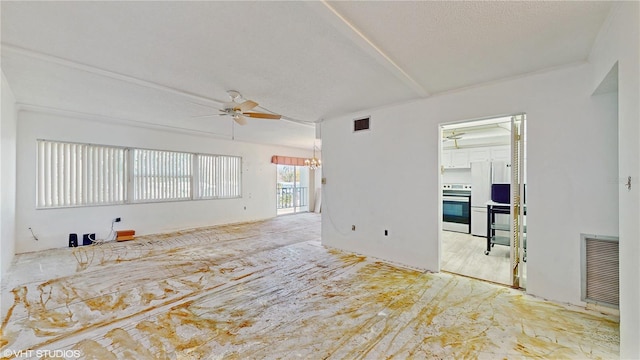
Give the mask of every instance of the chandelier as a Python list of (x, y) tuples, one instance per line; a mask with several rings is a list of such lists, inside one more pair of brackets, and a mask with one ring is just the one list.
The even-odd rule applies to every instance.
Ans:
[(321, 160), (317, 159), (316, 156), (315, 152), (316, 148), (315, 142), (314, 141), (313, 154), (313, 158), (304, 160), (305, 166), (309, 167), (309, 169), (314, 170), (320, 167), (321, 165)]

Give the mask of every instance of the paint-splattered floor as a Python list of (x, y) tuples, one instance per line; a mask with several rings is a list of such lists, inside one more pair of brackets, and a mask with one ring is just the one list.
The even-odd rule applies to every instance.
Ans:
[(432, 274), (397, 268), (380, 262), (322, 247), (320, 243), (320, 217), (315, 214), (278, 217), (269, 221), (223, 226), (156, 236), (139, 237), (134, 241), (19, 255), (2, 287), (1, 357), (10, 358), (55, 354), (52, 350), (62, 350), (70, 358), (95, 359), (257, 359), (302, 358), (320, 359), (385, 358), (574, 358), (618, 358), (619, 334), (617, 321), (601, 315), (540, 300), (508, 288), (448, 274)]

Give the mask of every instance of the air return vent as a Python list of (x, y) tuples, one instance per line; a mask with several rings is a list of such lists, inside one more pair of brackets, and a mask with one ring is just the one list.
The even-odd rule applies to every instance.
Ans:
[(618, 308), (619, 304), (619, 245), (617, 237), (581, 234), (581, 247), (582, 285), (582, 300), (586, 302), (595, 303), (612, 307)]
[(371, 129), (370, 128), (370, 119), (371, 118), (367, 117), (366, 118), (358, 119), (354, 120), (354, 132)]

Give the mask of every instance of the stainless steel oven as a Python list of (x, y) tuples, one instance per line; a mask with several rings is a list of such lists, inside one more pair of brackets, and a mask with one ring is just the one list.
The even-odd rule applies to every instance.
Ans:
[(471, 185), (455, 184), (447, 184), (443, 186), (443, 230), (467, 233), (471, 232)]

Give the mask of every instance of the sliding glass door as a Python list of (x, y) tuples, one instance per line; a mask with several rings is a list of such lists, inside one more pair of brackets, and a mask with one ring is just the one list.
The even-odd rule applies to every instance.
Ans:
[(309, 170), (306, 166), (277, 165), (277, 186), (276, 193), (277, 215), (305, 212), (309, 212)]

